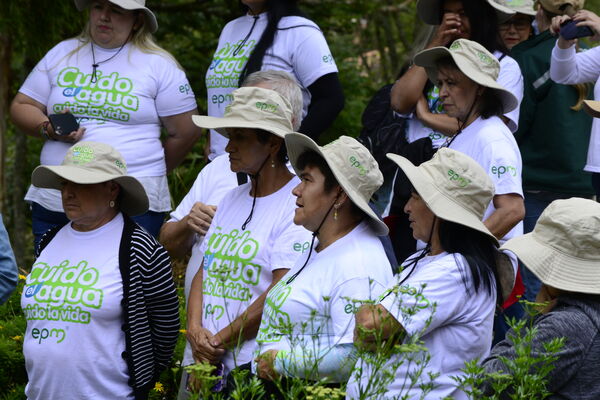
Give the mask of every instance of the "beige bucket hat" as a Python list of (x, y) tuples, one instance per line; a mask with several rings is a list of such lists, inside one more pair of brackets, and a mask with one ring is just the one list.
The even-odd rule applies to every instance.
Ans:
[(584, 108), (588, 114), (595, 118), (600, 118), (600, 101), (584, 100)]
[(543, 9), (549, 12), (554, 14), (561, 15), (565, 14), (565, 9), (569, 4), (573, 7), (575, 11), (581, 10), (584, 6), (585, 2), (584, 0), (538, 0)]
[(496, 3), (509, 9), (518, 14), (522, 14), (530, 16), (535, 17), (536, 11), (534, 8), (534, 2), (531, 0), (495, 0)]
[(453, 59), (460, 71), (473, 81), (494, 91), (501, 101), (503, 106), (503, 113), (509, 112), (515, 109), (518, 105), (518, 100), (512, 93), (497, 82), (500, 69), (500, 64), (496, 57), (481, 45), (476, 42), (465, 39), (457, 39), (451, 44), (450, 48), (442, 47), (436, 47), (419, 52), (414, 58), (414, 63), (425, 68), (429, 78), (433, 83), (438, 84), (437, 77), (438, 69), (437, 64), (439, 60), (449, 56)]
[[(145, 6), (146, 0), (108, 0), (109, 2), (114, 4), (124, 9), (129, 10), (140, 10), (143, 12), (150, 31), (150, 32), (154, 33), (158, 29), (158, 25), (156, 17), (154, 13), (149, 9)], [(92, 0), (75, 0), (75, 4), (78, 10), (82, 11), (89, 7)]]
[(226, 128), (251, 128), (265, 130), (283, 138), (286, 134), (294, 131), (292, 124), (293, 114), (291, 104), (276, 92), (269, 89), (257, 87), (242, 87), (232, 91), (233, 101), (226, 107), (224, 117), (196, 116), (192, 117), (194, 124), (200, 127), (215, 130), (223, 136), (228, 137)]
[(551, 203), (540, 216), (532, 232), (512, 239), (506, 242), (502, 248), (515, 253), (522, 261), (543, 283), (558, 289), (573, 292), (593, 294), (600, 294), (600, 204), (592, 200), (577, 198), (573, 198), (565, 200), (557, 200)]
[[(441, 16), (441, 12), (444, 0), (418, 0), (417, 5), (417, 13), (421, 20), (427, 24), (432, 25), (440, 25), (442, 21)], [(507, 20), (515, 14), (515, 12), (508, 8), (491, 0), (481, 0), (489, 4), (497, 14), (499, 23)]]
[[(416, 191), (430, 209), (438, 218), (465, 226), (489, 235), (498, 246), (498, 241), (482, 222), (486, 210), (494, 196), (494, 185), (487, 173), (477, 162), (465, 154), (449, 148), (440, 148), (432, 159), (416, 167), (408, 159), (388, 152), (387, 157), (398, 165), (406, 175)], [(514, 283), (514, 270), (509, 258), (504, 254), (498, 252), (498, 272), (503, 296), (505, 300), (510, 296)]]
[(149, 202), (145, 190), (139, 181), (133, 177), (126, 175), (127, 171), (126, 164), (120, 153), (108, 144), (90, 141), (83, 141), (71, 146), (60, 166), (39, 166), (32, 172), (32, 184), (37, 187), (61, 190), (63, 181), (69, 181), (80, 184), (95, 184), (113, 180), (120, 185), (121, 189), (119, 209), (124, 213), (131, 216), (143, 214), (148, 210)]
[(289, 159), (292, 166), (298, 176), (302, 171), (297, 168), (298, 158), (306, 151), (311, 150), (323, 157), (338, 182), (353, 203), (367, 215), (371, 226), (377, 235), (381, 236), (389, 234), (388, 227), (375, 213), (368, 204), (374, 192), (383, 184), (383, 176), (376, 161), (368, 150), (355, 139), (347, 136), (341, 136), (333, 142), (321, 147), (306, 135), (298, 133), (291, 133), (285, 136), (285, 141)]

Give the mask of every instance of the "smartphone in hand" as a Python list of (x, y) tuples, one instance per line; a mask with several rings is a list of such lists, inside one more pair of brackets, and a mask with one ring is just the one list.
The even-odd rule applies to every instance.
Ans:
[(567, 40), (572, 40), (577, 38), (584, 37), (593, 36), (594, 34), (593, 30), (587, 26), (576, 26), (576, 21), (572, 20), (567, 20), (561, 24), (560, 31), (560, 36)]
[(48, 116), (51, 124), (56, 135), (69, 135), (70, 133), (79, 129), (79, 124), (76, 119), (74, 115), (70, 113), (65, 113), (61, 114), (52, 114)]

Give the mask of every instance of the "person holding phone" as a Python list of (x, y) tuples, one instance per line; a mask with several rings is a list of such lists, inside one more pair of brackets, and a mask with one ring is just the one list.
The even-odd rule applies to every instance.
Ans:
[[(49, 51), (28, 76), (11, 105), (11, 118), (20, 131), (45, 140), (40, 159), (43, 165), (59, 165), (71, 145), (83, 139), (107, 143), (114, 147), (123, 155), (129, 171), (141, 182), (148, 194), (150, 205), (148, 212), (135, 218), (137, 222), (149, 232), (157, 236), (166, 211), (170, 210), (170, 198), (166, 174), (180, 163), (200, 134), (200, 130), (192, 124), (191, 115), (198, 113), (195, 98), (182, 68), (170, 54), (155, 43), (152, 37), (158, 26), (155, 14), (145, 6), (143, 0), (74, 0), (78, 10), (89, 10), (89, 20), (79, 36), (61, 42)], [(36, 248), (42, 234), (49, 228), (67, 222), (60, 199), (60, 193), (55, 190), (30, 187), (24, 200), (31, 202), (33, 226)], [(75, 126), (70, 115), (74, 116), (80, 127), (57, 132), (57, 120), (69, 118), (61, 123)], [(166, 138), (161, 141), (161, 125), (167, 130)]]
[[(584, 52), (576, 53), (576, 39), (568, 39), (563, 36), (564, 23), (570, 20), (574, 21), (577, 27), (589, 27), (594, 34), (591, 40), (600, 40), (600, 16), (588, 10), (580, 10), (571, 15), (559, 15), (552, 19), (551, 31), (559, 36), (553, 49), (550, 66), (550, 76), (555, 82), (565, 84), (594, 83), (594, 99), (600, 99), (600, 47), (595, 47)], [(600, 200), (600, 120), (594, 119), (592, 125), (586, 164), (584, 170), (592, 173), (592, 185), (596, 194), (596, 198)]]

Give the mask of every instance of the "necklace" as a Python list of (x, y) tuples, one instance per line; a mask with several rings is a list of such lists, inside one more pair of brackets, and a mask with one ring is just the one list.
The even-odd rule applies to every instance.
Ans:
[(108, 58), (104, 60), (96, 62), (93, 42), (90, 41), (92, 54), (93, 62), (92, 66), (93, 68), (91, 79), (91, 83), (96, 83), (98, 79), (97, 78), (97, 68), (98, 68), (100, 64), (105, 63), (116, 57), (127, 43), (129, 41), (125, 41), (118, 50), (117, 52)]

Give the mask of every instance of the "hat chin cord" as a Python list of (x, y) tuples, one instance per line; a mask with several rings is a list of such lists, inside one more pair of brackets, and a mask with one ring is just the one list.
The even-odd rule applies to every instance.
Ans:
[(258, 179), (260, 175), (260, 172), (263, 168), (270, 157), (270, 155), (268, 155), (263, 162), (255, 174), (249, 174), (253, 183), (253, 190), (254, 190), (252, 206), (249, 215), (243, 224), (242, 223), (241, 229), (244, 231), (252, 219), (256, 201), (258, 188)]
[[(434, 217), (429, 237), (426, 245), (418, 255), (410, 260), (410, 263), (403, 269), (412, 268), (409, 272), (396, 286), (402, 285), (412, 274), (416, 268), (418, 262), (426, 256), (430, 252), (431, 248), (431, 242), (436, 221), (438, 217), (434, 215)], [(378, 301), (380, 302), (387, 297), (393, 292), (391, 291), (384, 296)]]
[(301, 268), (287, 280), (286, 284), (290, 285), (289, 284), (294, 281), (294, 280), (306, 266), (312, 254), (315, 239), (331, 211), (334, 207), (339, 197), (339, 192), (334, 201), (329, 208), (326, 213), (324, 217), (320, 223), (317, 228), (312, 234), (311, 243), (308, 256), (305, 262)]
[(475, 98), (464, 120), (464, 121), (457, 118), (458, 120), (458, 128), (456, 132), (452, 137), (444, 146), (445, 147), (450, 147), (450, 146), (455, 139), (463, 130), (472, 113), (475, 106), (477, 102), (477, 98)]

